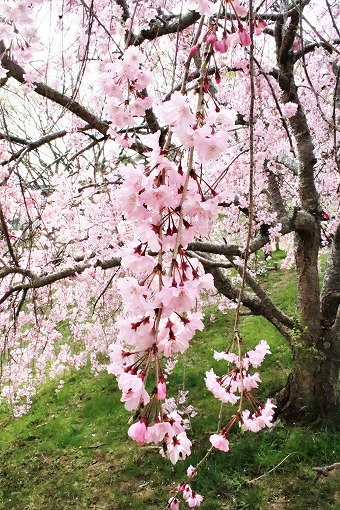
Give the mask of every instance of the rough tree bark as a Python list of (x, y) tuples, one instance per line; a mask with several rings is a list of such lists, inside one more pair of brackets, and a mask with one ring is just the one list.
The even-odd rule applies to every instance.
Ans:
[[(278, 82), (282, 92), (283, 103), (291, 102), (298, 105), (296, 114), (289, 119), (297, 150), (299, 163), (299, 191), (300, 207), (309, 217), (303, 228), (295, 230), (295, 256), (298, 298), (297, 307), (301, 322), (293, 342), (293, 354), (295, 366), (278, 401), (279, 412), (292, 420), (310, 419), (314, 421), (319, 417), (336, 422), (339, 409), (339, 393), (338, 389), (339, 369), (339, 332), (333, 319), (327, 323), (324, 316), (327, 311), (325, 306), (321, 309), (318, 262), (321, 236), (320, 224), (321, 216), (321, 208), (315, 184), (315, 166), (316, 162), (313, 143), (306, 116), (299, 99), (298, 92), (294, 77), (294, 55), (292, 47), (300, 21), (299, 9), (297, 7), (291, 14), (289, 22), (286, 26), (283, 21), (277, 21), (275, 35), (278, 70)], [(335, 240), (327, 276), (329, 282), (328, 287), (333, 285), (339, 287), (333, 280), (339, 270), (336, 260), (336, 242)], [(326, 293), (330, 291), (326, 284), (323, 291), (323, 302)], [(332, 294), (332, 299), (336, 301), (336, 287)]]

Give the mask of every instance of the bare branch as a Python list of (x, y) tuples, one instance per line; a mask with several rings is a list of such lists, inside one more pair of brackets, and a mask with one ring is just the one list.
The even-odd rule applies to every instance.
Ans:
[[(68, 110), (73, 113), (85, 122), (89, 124), (91, 128), (95, 129), (104, 135), (106, 134), (109, 126), (108, 122), (103, 121), (79, 103), (71, 98), (42, 83), (34, 82), (34, 90), (43, 97), (47, 98), (64, 107)], [(25, 73), (24, 69), (12, 60), (9, 57), (3, 41), (0, 41), (0, 53), (3, 54), (2, 63), (3, 67), (8, 70), (8, 76), (13, 78), (20, 83), (27, 83), (24, 77)]]
[(26, 141), (25, 147), (12, 154), (9, 159), (0, 163), (0, 166), (3, 166), (12, 162), (16, 160), (21, 156), (37, 148), (41, 147), (41, 146), (57, 139), (63, 137), (67, 134), (67, 130), (62, 130), (57, 132), (51, 133), (42, 137), (34, 142)]
[(340, 44), (340, 39), (338, 38), (330, 42), (326, 41), (310, 43), (305, 45), (304, 48), (294, 54), (293, 58), (294, 62), (296, 62), (305, 55), (312, 52), (316, 49), (320, 47), (322, 47), (331, 54), (334, 51), (339, 52), (335, 47), (335, 46)]
[(12, 143), (14, 143), (22, 145), (28, 145), (30, 142), (25, 139), (20, 138), (13, 135), (5, 134), (0, 132), (0, 140), (6, 140)]
[(1, 230), (5, 238), (10, 255), (15, 265), (19, 267), (19, 264), (16, 256), (14, 252), (10, 238), (9, 232), (7, 226), (6, 220), (3, 211), (1, 203), (0, 204), (0, 220)]
[[(262, 315), (270, 322), (288, 339), (290, 339), (290, 332), (291, 328), (285, 325), (275, 317), (273, 315), (271, 309), (266, 307), (259, 297), (244, 290), (242, 300), (242, 304), (250, 310), (255, 315)], [(226, 277), (220, 269), (213, 266), (205, 265), (203, 264), (207, 272), (211, 273), (214, 279), (214, 284), (218, 291), (232, 301), (237, 302), (239, 294), (239, 288), (232, 284), (229, 278)]]
[(71, 267), (63, 269), (57, 272), (39, 276), (32, 278), (32, 274), (27, 276), (31, 277), (29, 282), (15, 284), (9, 288), (7, 292), (0, 298), (0, 304), (6, 301), (11, 295), (24, 290), (40, 288), (50, 285), (54, 283), (77, 275), (82, 273), (87, 269), (91, 267), (97, 267), (105, 270), (120, 266), (121, 260), (119, 257), (115, 257), (108, 260), (98, 260), (94, 263), (88, 261), (81, 264), (77, 264)]
[(147, 30), (142, 30), (140, 34), (131, 36), (129, 44), (131, 45), (138, 46), (142, 44), (146, 40), (153, 40), (161, 36), (168, 34), (173, 34), (182, 31), (197, 22), (201, 18), (200, 14), (194, 11), (191, 11), (183, 16), (179, 15), (171, 16), (169, 22), (165, 17), (164, 19), (165, 23), (155, 23)]

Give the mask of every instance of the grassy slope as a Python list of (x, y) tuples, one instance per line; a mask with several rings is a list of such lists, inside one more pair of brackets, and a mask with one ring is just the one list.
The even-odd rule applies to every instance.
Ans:
[[(211, 398), (204, 385), (204, 372), (213, 366), (218, 373), (222, 370), (222, 365), (212, 361), (213, 350), (223, 350), (232, 330), (232, 313), (226, 317), (216, 314), (217, 320), (196, 337), (185, 364), (185, 387), (190, 390), (190, 400), (199, 415), (192, 421), (192, 432), (195, 442), (190, 462), (180, 462), (174, 467), (160, 456), (154, 447), (137, 448), (126, 436), (128, 416), (119, 400), (120, 396), (113, 378), (104, 373), (95, 378), (86, 370), (69, 374), (63, 389), (57, 394), (52, 383), (42, 389), (29, 414), (16, 421), (3, 409), (0, 413), (0, 445), (1, 451), (0, 476), (0, 510), (84, 510), (118, 510), (146, 508), (152, 510), (165, 508), (170, 489), (181, 480), (189, 463), (194, 465), (204, 454), (210, 433), (215, 432), (219, 407), (218, 402)], [(340, 469), (327, 478), (316, 481), (312, 467), (326, 465), (340, 460), (340, 437), (332, 431), (285, 427), (279, 423), (274, 429), (257, 434), (242, 434), (237, 429), (230, 434), (231, 450), (226, 454), (216, 451), (200, 471), (200, 476), (195, 479), (195, 489), (207, 498), (202, 507), (211, 510), (310, 510), (340, 510)], [(261, 393), (263, 398), (279, 389), (286, 377), (291, 363), (289, 350), (280, 336), (263, 319), (256, 317), (243, 317), (242, 333), (251, 346), (264, 337), (270, 342), (273, 354), (265, 363)], [(294, 284), (287, 274), (271, 272), (264, 278), (284, 307), (292, 308), (294, 300)], [(182, 389), (183, 379), (179, 365), (174, 372), (172, 390)], [(273, 471), (268, 473), (285, 458), (287, 459)], [(260, 480), (248, 482), (266, 473)], [(226, 420), (229, 411), (224, 411)]]

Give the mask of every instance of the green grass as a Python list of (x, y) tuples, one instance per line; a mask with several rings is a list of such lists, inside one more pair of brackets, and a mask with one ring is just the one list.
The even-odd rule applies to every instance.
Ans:
[[(130, 416), (119, 401), (120, 395), (114, 378), (103, 372), (95, 378), (87, 368), (64, 376), (65, 384), (59, 393), (54, 392), (55, 383), (50, 382), (41, 389), (29, 413), (15, 421), (5, 407), (0, 408), (0, 510), (89, 510), (164, 509), (172, 488), (183, 479), (187, 466), (198, 462), (206, 451), (210, 434), (216, 431), (219, 403), (211, 397), (204, 384), (204, 372), (212, 367), (219, 373), (223, 365), (213, 360), (213, 351), (225, 349), (232, 337), (233, 325), (233, 313), (224, 316), (215, 311), (216, 321), (211, 324), (207, 319), (205, 331), (197, 334), (184, 361), (179, 362), (171, 379), (171, 391), (176, 392), (183, 387), (190, 390), (188, 404), (194, 405), (198, 415), (192, 420), (193, 453), (190, 459), (173, 466), (159, 455), (157, 447), (137, 447), (127, 436), (127, 423)], [(231, 450), (227, 453), (217, 451), (201, 466), (199, 474), (194, 480), (195, 490), (206, 497), (202, 507), (209, 510), (340, 510), (340, 470), (335, 470), (327, 477), (316, 481), (313, 467), (327, 465), (340, 461), (340, 446), (339, 435), (326, 429), (317, 431), (278, 423), (274, 428), (257, 434), (243, 433), (237, 428), (230, 433)], [(269, 341), (273, 355), (268, 357), (261, 371), (261, 399), (273, 395), (284, 383), (291, 367), (291, 357), (286, 341), (261, 317), (243, 316), (240, 330), (250, 348), (263, 338)], [(268, 271), (262, 278), (275, 301), (280, 301), (287, 312), (293, 311), (296, 290), (292, 271)], [(225, 421), (233, 410), (227, 408), (222, 414)]]

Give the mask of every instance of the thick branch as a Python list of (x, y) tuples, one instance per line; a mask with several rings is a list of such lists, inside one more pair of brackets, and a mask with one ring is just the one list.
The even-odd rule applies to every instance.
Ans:
[[(242, 297), (242, 304), (250, 310), (255, 315), (261, 315), (274, 325), (286, 338), (290, 339), (290, 328), (285, 325), (275, 317), (273, 315), (270, 309), (266, 307), (262, 301), (256, 296), (244, 290)], [(214, 284), (218, 291), (232, 301), (237, 302), (239, 294), (239, 289), (231, 283), (231, 282), (223, 273), (220, 269), (213, 266), (205, 265), (205, 270), (211, 273), (214, 279)]]
[(241, 256), (242, 253), (240, 248), (238, 245), (216, 244), (200, 242), (193, 242), (188, 245), (188, 249), (191, 251), (198, 251), (213, 254), (224, 255), (225, 257), (232, 256)]
[(286, 31), (283, 37), (279, 48), (278, 49), (278, 60), (282, 65), (288, 60), (290, 51), (294, 41), (298, 27), (300, 16), (299, 18), (299, 13), (297, 9), (293, 9), (290, 15), (290, 22)]
[(6, 140), (12, 143), (15, 143), (21, 145), (28, 145), (30, 142), (28, 140), (17, 137), (13, 135), (7, 134), (0, 132), (0, 140)]
[[(106, 134), (109, 126), (107, 122), (101, 120), (95, 115), (88, 110), (79, 103), (71, 98), (42, 83), (34, 82), (34, 90), (40, 95), (51, 100), (67, 109), (95, 129), (104, 135)], [(2, 59), (2, 65), (8, 72), (8, 76), (13, 78), (20, 83), (25, 83), (26, 81), (24, 77), (25, 73), (24, 69), (8, 57), (8, 55), (3, 41), (0, 41), (0, 54), (4, 55)]]
[(180, 32), (197, 22), (200, 18), (200, 14), (194, 11), (191, 11), (183, 16), (178, 15), (176, 16), (171, 16), (171, 20), (167, 21), (165, 16), (164, 23), (155, 23), (147, 30), (142, 30), (140, 34), (136, 35), (132, 35), (130, 41), (130, 45), (138, 46), (142, 44), (145, 40), (153, 40), (161, 36), (168, 34), (172, 34)]
[[(247, 270), (245, 274), (245, 279), (248, 286), (252, 289), (255, 294), (259, 299), (265, 311), (264, 316), (271, 322), (277, 326), (278, 322), (284, 326), (290, 330), (294, 327), (294, 322), (285, 314), (281, 310), (277, 308), (271, 300), (268, 295), (254, 277)], [(237, 265), (234, 264), (240, 276), (242, 276), (243, 271), (243, 267), (237, 264)]]
[(268, 181), (268, 189), (270, 198), (270, 202), (278, 216), (281, 217), (288, 215), (283, 201), (279, 184), (278, 184), (276, 175), (271, 171), (266, 168), (267, 177)]
[(60, 131), (48, 134), (42, 137), (34, 142), (30, 142), (26, 141), (25, 147), (12, 154), (8, 160), (0, 162), (0, 166), (3, 166), (9, 163), (18, 159), (23, 153), (27, 153), (37, 148), (41, 147), (41, 146), (57, 139), (63, 137), (67, 134), (67, 130), (60, 130)]
[(120, 266), (121, 260), (118, 256), (111, 259), (102, 261), (98, 259), (95, 263), (90, 262), (86, 262), (74, 265), (73, 267), (66, 268), (55, 273), (35, 277), (30, 273), (31, 281), (16, 284), (9, 288), (7, 292), (0, 298), (0, 304), (4, 303), (12, 294), (25, 290), (40, 288), (50, 285), (58, 281), (68, 278), (73, 277), (91, 267), (99, 267), (104, 270)]
[[(303, 211), (298, 211), (297, 209), (293, 209), (286, 215), (279, 218), (281, 225), (281, 234), (285, 235), (291, 232), (298, 231), (302, 233), (309, 230), (313, 226), (314, 220), (313, 216)], [(238, 245), (218, 244), (196, 241), (198, 242), (189, 243), (188, 250), (197, 252), (201, 252), (226, 256), (224, 257), (236, 256), (243, 257), (243, 249)], [(250, 253), (254, 253), (256, 252), (270, 242), (270, 237), (266, 234), (261, 233), (255, 237), (250, 246)]]
[(124, 0), (116, 0), (117, 5), (119, 5), (123, 10), (122, 20), (125, 22), (130, 16), (128, 5), (126, 1)]
[(317, 480), (321, 477), (327, 477), (331, 471), (335, 470), (340, 468), (340, 462), (338, 462), (330, 465), (319, 467), (315, 467), (311, 468), (316, 472), (316, 480)]
[(334, 39), (333, 41), (329, 42), (326, 41), (310, 43), (305, 45), (302, 49), (294, 54), (293, 58), (294, 62), (296, 62), (305, 55), (312, 52), (316, 49), (320, 47), (322, 47), (327, 51), (332, 54), (335, 45), (339, 45), (340, 43), (340, 39)]

